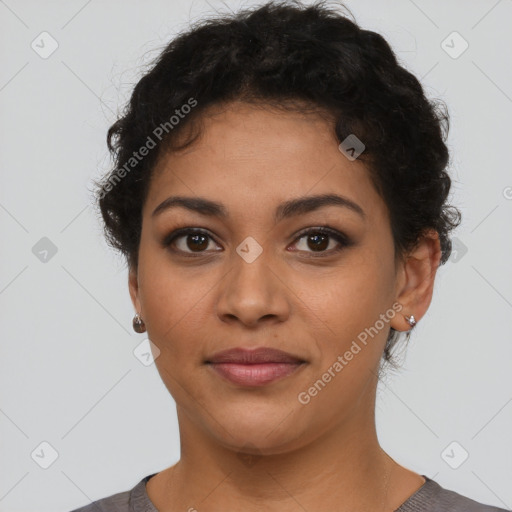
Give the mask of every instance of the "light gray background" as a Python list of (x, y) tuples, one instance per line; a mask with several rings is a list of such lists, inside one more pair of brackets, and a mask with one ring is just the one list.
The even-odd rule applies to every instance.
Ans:
[[(0, 512), (64, 511), (130, 488), (144, 476), (173, 464), (179, 457), (179, 443), (174, 402), (163, 385), (154, 365), (144, 366), (132, 352), (146, 338), (131, 331), (133, 310), (128, 293), (124, 261), (107, 247), (90, 203), (90, 180), (106, 171), (110, 164), (105, 142), (106, 132), (147, 63), (175, 33), (214, 8), (227, 11), (220, 1), (149, 1), (54, 1), (0, 0), (1, 67), (0, 71), (1, 147), (0, 223), (2, 232), (0, 283), (1, 337), (0, 386)], [(468, 251), (440, 268), (431, 309), (414, 330), (401, 373), (381, 384), (377, 408), (378, 434), (384, 448), (403, 465), (437, 480), (440, 484), (482, 502), (506, 508), (512, 507), (512, 392), (510, 367), (512, 359), (512, 295), (511, 262), (512, 176), (510, 162), (512, 76), (509, 50), (512, 45), (512, 0), (473, 1), (346, 1), (362, 26), (382, 33), (392, 44), (402, 62), (424, 82), (429, 96), (446, 100), (451, 114), (450, 148), (452, 152), (453, 202), (463, 211), (463, 223), (455, 234)], [(60, 47), (45, 60), (30, 47), (43, 30), (49, 32)], [(441, 43), (456, 30), (470, 45), (457, 59), (447, 54)], [(441, 454), (454, 440), (470, 455), (456, 470), (451, 468)], [(57, 246), (57, 253), (44, 264), (31, 250), (43, 236)], [(48, 442), (59, 456), (46, 470), (39, 466), (50, 460), (52, 450), (41, 443)], [(461, 40), (447, 39), (453, 53), (461, 49)], [(452, 461), (461, 457), (461, 447), (448, 451)], [(234, 9), (241, 4), (230, 0), (227, 4)]]

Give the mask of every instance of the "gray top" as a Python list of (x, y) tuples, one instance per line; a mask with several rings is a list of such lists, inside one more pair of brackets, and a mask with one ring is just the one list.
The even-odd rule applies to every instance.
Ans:
[[(504, 509), (485, 505), (442, 487), (438, 483), (424, 475), (422, 475), (427, 481), (394, 512), (508, 512)], [(146, 483), (155, 473), (145, 477), (130, 490), (115, 494), (105, 498), (95, 501), (84, 507), (76, 509), (70, 512), (158, 512), (146, 493)]]

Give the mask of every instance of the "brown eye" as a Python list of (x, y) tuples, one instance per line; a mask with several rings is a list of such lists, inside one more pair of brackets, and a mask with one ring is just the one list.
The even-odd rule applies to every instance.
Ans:
[(201, 234), (190, 234), (184, 236), (186, 243), (187, 248), (193, 251), (197, 250), (200, 251), (208, 248), (208, 236)]
[(322, 251), (326, 249), (329, 245), (329, 236), (322, 234), (307, 234), (307, 240), (308, 248), (310, 248), (314, 251)]
[(172, 246), (172, 250), (186, 254), (192, 254), (194, 253), (199, 254), (211, 251), (207, 251), (211, 241), (213, 241), (212, 237), (207, 233), (203, 231), (189, 228), (190, 229), (181, 229), (172, 233), (163, 240), (161, 244), (165, 247), (169, 247)]
[[(331, 228), (325, 227), (310, 229), (300, 234), (295, 243), (296, 251), (304, 253), (309, 256), (314, 257), (329, 256), (353, 244), (353, 243), (346, 235)], [(215, 252), (223, 249), (215, 248), (215, 240), (206, 232), (202, 230), (191, 228), (185, 228), (177, 230), (166, 236), (162, 242), (162, 246), (185, 256), (200, 256), (208, 253)], [(212, 249), (210, 242), (214, 245)]]
[(305, 242), (296, 244), (297, 250), (308, 253), (319, 253), (320, 256), (326, 253), (329, 255), (351, 245), (351, 242), (347, 236), (333, 229), (332, 228), (321, 228), (311, 229), (299, 235), (298, 241), (305, 239)]

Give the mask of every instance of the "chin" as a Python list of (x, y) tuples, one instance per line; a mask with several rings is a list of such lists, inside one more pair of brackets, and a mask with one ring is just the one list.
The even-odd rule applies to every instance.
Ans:
[[(209, 422), (215, 436), (221, 444), (235, 451), (264, 455), (276, 455), (300, 447), (305, 441), (307, 434), (307, 426), (302, 423), (296, 415), (299, 411), (295, 414), (280, 405), (273, 407), (268, 407), (264, 410), (232, 411), (225, 410), (221, 418), (215, 417), (219, 422)], [(219, 425), (227, 425), (225, 430)]]

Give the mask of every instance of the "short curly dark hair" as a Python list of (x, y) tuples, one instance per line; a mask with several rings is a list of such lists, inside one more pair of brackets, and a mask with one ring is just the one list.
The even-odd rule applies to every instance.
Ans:
[[(136, 85), (123, 114), (108, 130), (107, 143), (115, 162), (114, 168), (96, 184), (96, 198), (104, 223), (105, 236), (110, 245), (124, 254), (130, 268), (137, 268), (142, 222), (142, 211), (154, 167), (163, 150), (182, 148), (194, 142), (198, 133), (177, 147), (177, 135), (185, 132), (184, 128), (196, 126), (208, 107), (237, 100), (304, 112), (317, 110), (330, 117), (339, 142), (354, 133), (366, 147), (359, 159), (366, 163), (376, 189), (388, 207), (396, 254), (402, 258), (428, 229), (438, 232), (442, 252), (441, 264), (445, 263), (451, 252), (450, 231), (460, 223), (460, 211), (446, 203), (452, 181), (445, 171), (450, 155), (445, 144), (449, 126), (449, 118), (445, 104), (439, 100), (428, 100), (418, 79), (399, 64), (393, 51), (381, 35), (361, 28), (339, 10), (348, 8), (340, 4), (330, 7), (322, 0), (306, 6), (295, 0), (269, 3), (232, 14), (224, 14), (203, 20), (171, 41)], [(384, 352), (384, 360), (396, 368), (391, 352), (401, 333), (391, 328)]]

